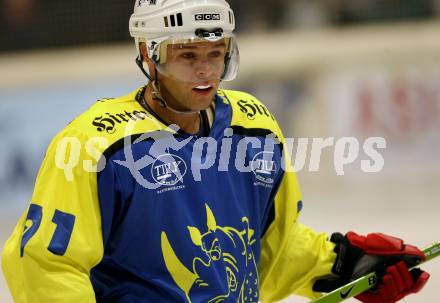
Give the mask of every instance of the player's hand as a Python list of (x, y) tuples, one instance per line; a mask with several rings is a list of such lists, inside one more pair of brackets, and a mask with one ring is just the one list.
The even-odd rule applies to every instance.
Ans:
[(339, 277), (335, 278), (330, 278), (318, 280), (314, 286), (314, 291), (325, 292), (329, 292), (345, 284), (373, 271), (377, 274), (379, 280), (375, 288), (355, 297), (365, 303), (392, 303), (396, 302), (409, 294), (418, 292), (426, 283), (429, 278), (429, 274), (419, 269), (408, 270), (408, 267), (413, 267), (426, 258), (421, 250), (414, 246), (404, 244), (401, 239), (378, 233), (373, 233), (366, 236), (360, 236), (353, 232), (348, 232), (345, 237), (341, 233), (336, 233), (332, 235), (331, 241), (336, 244), (335, 251), (338, 255), (331, 271)]

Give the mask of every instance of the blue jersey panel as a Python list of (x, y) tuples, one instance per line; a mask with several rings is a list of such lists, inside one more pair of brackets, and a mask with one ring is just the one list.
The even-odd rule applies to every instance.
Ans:
[(259, 284), (257, 267), (260, 255), (260, 241), (282, 172), (281, 167), (281, 146), (274, 144), (275, 140), (266, 138), (268, 131), (230, 128), (230, 107), (217, 101), (216, 120), (207, 139), (180, 134), (173, 136), (161, 134), (150, 134), (143, 138), (131, 138), (133, 143), (127, 148), (122, 145), (109, 156), (106, 167), (98, 176), (98, 186), (104, 237), (104, 257), (101, 263), (92, 270), (91, 279), (99, 302), (257, 302)]

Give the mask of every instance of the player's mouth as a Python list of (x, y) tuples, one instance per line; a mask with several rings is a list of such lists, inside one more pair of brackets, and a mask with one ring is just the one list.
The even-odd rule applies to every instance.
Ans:
[(209, 85), (200, 85), (193, 87), (192, 91), (196, 93), (196, 94), (203, 95), (209, 95), (212, 91), (214, 89), (213, 86), (208, 84)]

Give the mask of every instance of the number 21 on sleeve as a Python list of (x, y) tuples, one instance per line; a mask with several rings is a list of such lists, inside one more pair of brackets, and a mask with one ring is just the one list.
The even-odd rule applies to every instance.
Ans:
[[(52, 222), (56, 224), (56, 228), (47, 249), (53, 253), (62, 256), (66, 252), (75, 223), (75, 216), (58, 210), (56, 210), (52, 219)], [(28, 242), (36, 233), (40, 226), (43, 214), (41, 205), (31, 204), (28, 211), (22, 237), (20, 251), (20, 256), (23, 257), (25, 247)]]

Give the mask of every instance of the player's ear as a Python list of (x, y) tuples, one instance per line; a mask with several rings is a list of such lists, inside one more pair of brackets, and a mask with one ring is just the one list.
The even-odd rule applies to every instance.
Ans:
[(154, 75), (155, 69), (154, 64), (148, 55), (146, 43), (144, 42), (140, 42), (139, 45), (139, 50), (142, 57), (142, 60), (147, 63), (150, 75)]

